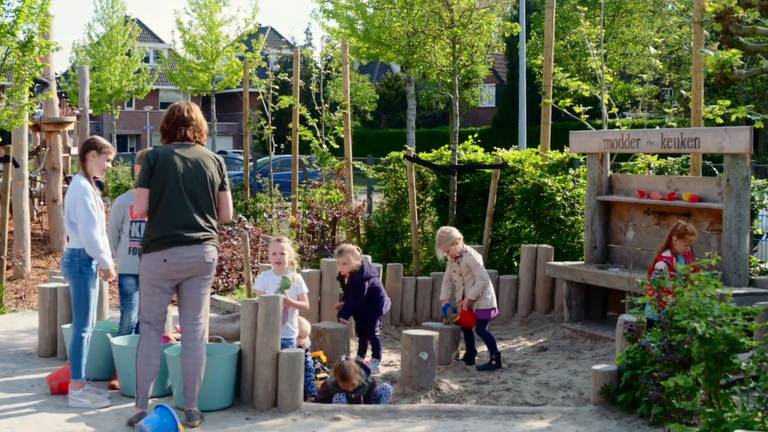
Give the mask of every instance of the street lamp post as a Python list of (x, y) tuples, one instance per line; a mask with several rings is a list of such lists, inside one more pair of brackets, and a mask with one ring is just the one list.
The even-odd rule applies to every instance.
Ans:
[(151, 148), (152, 146), (152, 138), (151, 131), (152, 127), (150, 124), (150, 111), (154, 110), (153, 109), (153, 106), (144, 106), (143, 108), (146, 113), (146, 124), (145, 128), (147, 133), (147, 148)]

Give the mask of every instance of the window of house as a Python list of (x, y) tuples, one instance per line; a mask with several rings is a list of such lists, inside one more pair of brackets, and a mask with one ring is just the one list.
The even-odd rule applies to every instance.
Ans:
[(118, 134), (116, 139), (117, 143), (117, 153), (134, 153), (138, 149), (139, 143), (141, 139), (141, 135), (135, 134)]
[(165, 110), (171, 105), (176, 102), (183, 100), (183, 96), (182, 92), (173, 90), (159, 90), (159, 106), (161, 110)]
[(480, 98), (479, 107), (484, 108), (492, 108), (496, 107), (496, 84), (484, 84), (480, 86)]
[(133, 97), (124, 103), (125, 110), (135, 110), (135, 106), (136, 102), (134, 97)]

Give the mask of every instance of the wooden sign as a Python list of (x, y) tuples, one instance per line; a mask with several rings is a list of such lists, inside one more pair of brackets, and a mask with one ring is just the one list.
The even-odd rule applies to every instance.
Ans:
[(570, 131), (570, 150), (575, 153), (671, 153), (676, 154), (699, 153), (726, 154), (752, 154), (752, 148), (753, 130), (751, 126), (738, 126), (732, 127), (649, 129), (582, 131)]

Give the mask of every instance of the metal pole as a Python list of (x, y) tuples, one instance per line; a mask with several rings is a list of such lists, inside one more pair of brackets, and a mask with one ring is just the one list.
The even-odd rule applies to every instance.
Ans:
[(519, 69), (518, 92), (518, 146), (521, 151), (527, 149), (527, 78), (526, 74), (527, 68), (527, 47), (526, 24), (526, 0), (520, 0), (519, 11), (519, 23), (520, 27), (519, 42)]

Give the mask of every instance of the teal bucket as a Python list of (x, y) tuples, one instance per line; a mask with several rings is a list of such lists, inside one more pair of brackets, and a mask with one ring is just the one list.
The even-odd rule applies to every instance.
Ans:
[[(215, 411), (230, 407), (233, 403), (236, 387), (236, 383), (240, 345), (225, 343), (210, 344), (209, 342), (206, 346), (206, 364), (203, 379), (198, 398), (198, 408), (202, 411)], [(165, 351), (175, 406), (180, 409), (184, 409), (183, 383), (181, 367), (181, 354), (182, 348), (179, 344), (168, 347)]]
[[(108, 321), (97, 321), (90, 340), (86, 362), (85, 379), (97, 381), (103, 381), (112, 379), (114, 372), (114, 362), (109, 340), (107, 335), (115, 336), (118, 331), (118, 321), (106, 320)], [(65, 324), (61, 326), (63, 335), (68, 358), (69, 358), (69, 351), (72, 334), (72, 324)]]
[[(128, 397), (135, 397), (136, 373), (136, 354), (140, 336), (136, 334), (110, 338), (111, 347), (118, 378), (120, 385), (120, 393)], [(160, 368), (150, 397), (163, 397), (171, 394), (171, 389), (166, 359), (164, 355), (161, 358)]]
[(158, 404), (150, 414), (137, 424), (136, 429), (137, 432), (178, 432), (185, 431), (180, 421), (173, 408), (166, 404)]

